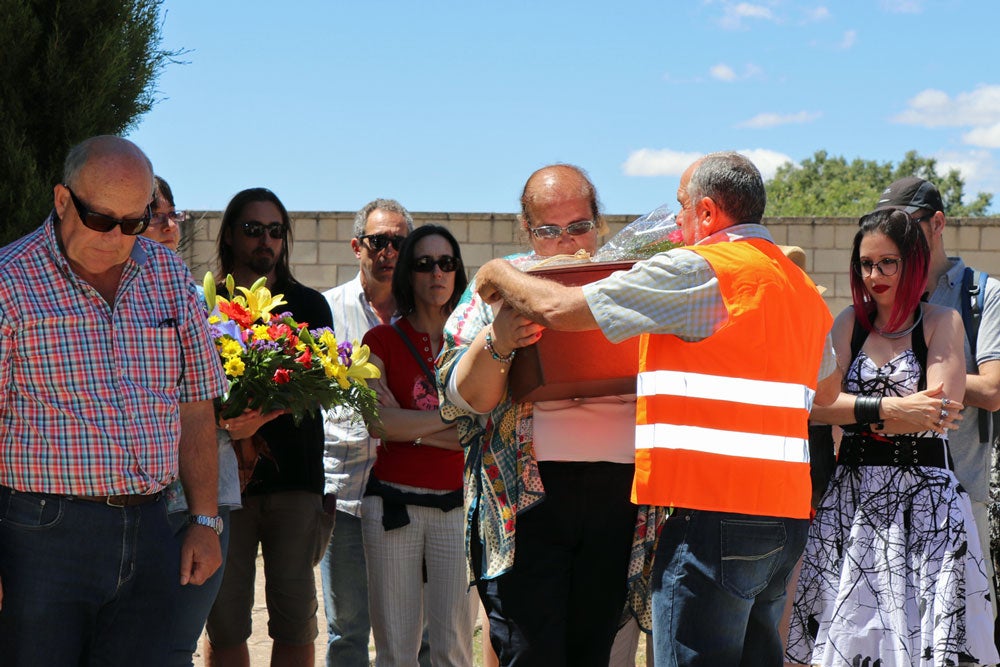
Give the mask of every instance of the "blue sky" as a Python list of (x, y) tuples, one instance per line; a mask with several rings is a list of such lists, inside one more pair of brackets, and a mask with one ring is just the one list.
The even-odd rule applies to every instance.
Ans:
[(157, 82), (159, 101), (128, 136), (149, 153), (157, 172), (172, 184), (179, 207), (220, 210), (243, 187), (269, 186), (291, 210), (355, 210), (374, 197), (394, 197), (413, 211), (515, 211), (522, 184), (534, 169), (552, 162), (572, 162), (590, 171), (607, 213), (643, 213), (674, 199), (680, 173), (697, 155), (733, 148), (749, 155), (768, 178), (783, 161), (799, 162), (821, 148), (834, 155), (897, 162), (909, 149), (961, 170), (969, 191), (1000, 192), (1000, 58), (997, 54), (1000, 3), (989, 0), (829, 0), (825, 2), (694, 0), (443, 2), (347, 1), (165, 0), (162, 48), (187, 50), (183, 64), (168, 65)]

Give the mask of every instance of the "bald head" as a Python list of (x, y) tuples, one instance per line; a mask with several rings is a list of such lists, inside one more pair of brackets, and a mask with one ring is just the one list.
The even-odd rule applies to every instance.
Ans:
[(150, 196), (153, 191), (153, 172), (151, 163), (147, 156), (132, 142), (114, 135), (99, 135), (85, 140), (70, 149), (64, 163), (63, 182), (73, 188), (77, 187), (86, 170), (96, 169), (101, 172), (102, 179), (128, 173), (134, 178), (142, 179), (148, 176)]
[(598, 224), (598, 233), (605, 233), (606, 225), (600, 213), (600, 206), (595, 187), (584, 170), (576, 166), (565, 164), (557, 164), (544, 167), (533, 173), (526, 182), (521, 197), (521, 213), (524, 226), (530, 227), (539, 210), (554, 205), (580, 199), (586, 200), (590, 209), (592, 218)]

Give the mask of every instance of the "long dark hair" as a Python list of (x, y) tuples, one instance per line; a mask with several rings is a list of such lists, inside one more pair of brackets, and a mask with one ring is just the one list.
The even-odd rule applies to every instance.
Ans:
[(885, 331), (896, 331), (916, 309), (926, 288), (929, 257), (929, 247), (923, 231), (903, 209), (882, 209), (865, 214), (859, 221), (859, 229), (854, 238), (851, 260), (850, 282), (855, 316), (866, 330), (873, 331), (874, 303), (865, 286), (860, 263), (860, 243), (865, 236), (874, 233), (884, 234), (898, 247), (901, 261), (896, 295)]
[(232, 247), (225, 241), (225, 231), (232, 228), (246, 206), (253, 202), (269, 202), (275, 205), (281, 216), (285, 229), (285, 238), (281, 253), (275, 265), (276, 284), (280, 285), (298, 282), (291, 275), (289, 261), (292, 233), (289, 215), (285, 207), (276, 195), (267, 188), (257, 187), (243, 190), (235, 195), (228, 204), (223, 214), (222, 223), (217, 242), (217, 251), (220, 264), (220, 276), (224, 276), (234, 273), (234, 261)]
[(442, 312), (447, 314), (454, 310), (466, 288), (468, 281), (458, 242), (449, 230), (440, 225), (425, 225), (417, 228), (407, 236), (400, 250), (392, 278), (391, 290), (396, 304), (397, 315), (406, 316), (416, 311), (411, 276), (412, 267), (415, 261), (415, 245), (423, 238), (434, 235), (444, 237), (451, 246), (453, 256), (460, 261), (455, 276), (453, 292), (447, 303), (442, 307)]

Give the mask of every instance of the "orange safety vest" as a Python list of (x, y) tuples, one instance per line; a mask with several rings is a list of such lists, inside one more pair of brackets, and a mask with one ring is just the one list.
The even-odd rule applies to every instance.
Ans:
[(685, 248), (702, 256), (713, 267), (729, 317), (719, 330), (699, 342), (686, 342), (673, 335), (643, 335), (640, 341), (636, 441), (636, 469), (632, 498), (635, 503), (777, 517), (809, 518), (811, 490), (808, 444), (808, 417), (813, 401), (826, 338), (832, 322), (830, 312), (811, 280), (771, 242), (754, 238)]

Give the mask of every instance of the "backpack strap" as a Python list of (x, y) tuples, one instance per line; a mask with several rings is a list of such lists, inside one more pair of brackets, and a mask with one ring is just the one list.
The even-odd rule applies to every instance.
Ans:
[[(975, 365), (978, 337), (988, 276), (985, 272), (977, 272), (970, 267), (966, 267), (963, 274), (961, 297), (961, 313), (973, 360)], [(978, 418), (980, 442), (987, 442), (990, 438), (990, 425), (992, 414), (986, 410), (978, 409)]]

